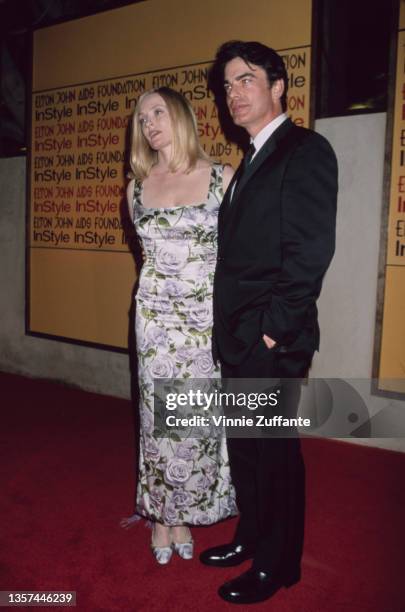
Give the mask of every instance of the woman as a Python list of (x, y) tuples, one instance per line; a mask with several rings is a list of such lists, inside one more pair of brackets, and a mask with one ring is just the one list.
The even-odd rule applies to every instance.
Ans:
[(153, 521), (152, 550), (159, 564), (168, 564), (174, 550), (185, 560), (193, 557), (193, 541), (187, 525), (209, 524), (236, 513), (233, 489), (230, 480), (225, 437), (179, 440), (153, 437), (153, 380), (157, 378), (215, 378), (220, 375), (211, 358), (212, 284), (216, 258), (216, 228), (219, 205), (233, 173), (231, 168), (212, 163), (199, 145), (195, 117), (189, 102), (176, 91), (163, 87), (145, 93), (140, 97), (133, 118), (131, 165), (135, 178), (128, 185), (128, 199), (131, 215), (142, 244), (144, 255), (137, 296), (136, 331), (139, 377), (141, 428), (139, 474), (137, 493), (137, 513)]

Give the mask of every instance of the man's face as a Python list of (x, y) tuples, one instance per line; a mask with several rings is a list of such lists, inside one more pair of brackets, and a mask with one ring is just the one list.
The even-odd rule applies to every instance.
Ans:
[(284, 85), (281, 79), (274, 82), (271, 89), (268, 80), (267, 75), (264, 69), (254, 64), (249, 65), (241, 58), (237, 57), (228, 62), (225, 67), (224, 76), (224, 83), (227, 99), (228, 108), (235, 124), (241, 126), (247, 130), (253, 139), (261, 129), (282, 112), (280, 98), (284, 90)]

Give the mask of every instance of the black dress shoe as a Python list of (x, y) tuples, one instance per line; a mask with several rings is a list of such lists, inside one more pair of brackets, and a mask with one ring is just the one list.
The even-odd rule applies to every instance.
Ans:
[(211, 548), (204, 551), (200, 554), (200, 560), (203, 564), (220, 567), (230, 567), (238, 565), (246, 560), (253, 558), (254, 554), (254, 549), (245, 545), (235, 543), (231, 543)]
[(252, 568), (234, 579), (223, 584), (218, 591), (219, 595), (225, 600), (232, 603), (246, 604), (260, 602), (270, 598), (281, 588), (291, 586), (297, 582), (300, 577), (298, 572), (286, 578), (276, 577), (269, 572), (259, 571)]

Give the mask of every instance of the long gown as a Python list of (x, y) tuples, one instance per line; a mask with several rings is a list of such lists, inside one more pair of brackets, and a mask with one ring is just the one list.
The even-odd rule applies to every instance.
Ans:
[(138, 291), (136, 297), (136, 334), (140, 399), (140, 448), (136, 511), (141, 516), (169, 525), (206, 525), (236, 514), (235, 495), (230, 476), (225, 436), (179, 439), (153, 437), (154, 420), (153, 379), (161, 378), (202, 379), (219, 378), (219, 372), (211, 357), (212, 303), (213, 279), (216, 261), (217, 237), (217, 219), (220, 203), (223, 197), (223, 166), (213, 163), (207, 197), (202, 203), (162, 208), (147, 208), (142, 205), (142, 184), (135, 181), (133, 205), (133, 218), (138, 235), (142, 243), (145, 260), (140, 274)]

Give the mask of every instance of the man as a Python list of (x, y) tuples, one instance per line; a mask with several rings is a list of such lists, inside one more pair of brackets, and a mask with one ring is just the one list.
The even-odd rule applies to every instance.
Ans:
[[(303, 379), (308, 371), (314, 351), (320, 346), (316, 303), (324, 276), (334, 252), (337, 185), (337, 168), (335, 155), (327, 141), (313, 131), (295, 126), (286, 115), (287, 74), (281, 57), (273, 50), (257, 42), (230, 41), (219, 48), (214, 65), (214, 73), (221, 76), (226, 95), (227, 106), (234, 123), (247, 131), (254, 147), (239, 167), (224, 197), (219, 216), (218, 261), (214, 284), (214, 358), (220, 360), (223, 379), (264, 378)], [(236, 603), (250, 603), (264, 600), (299, 580), (304, 528), (304, 467), (298, 437), (276, 438), (228, 438), (231, 473), (236, 490), (240, 516), (233, 542), (202, 552), (200, 559), (204, 564), (222, 567), (235, 566), (248, 559), (254, 560), (249, 570), (220, 587), (219, 594), (225, 600)], [(299, 384), (291, 382), (284, 386), (278, 412), (290, 416), (296, 412), (300, 393)]]

